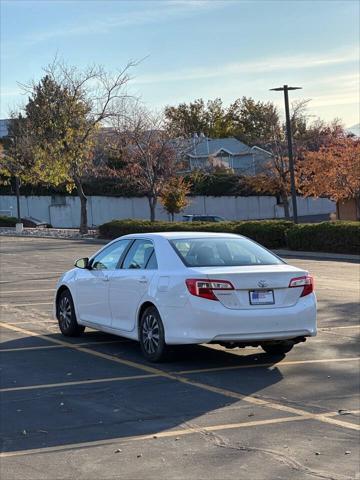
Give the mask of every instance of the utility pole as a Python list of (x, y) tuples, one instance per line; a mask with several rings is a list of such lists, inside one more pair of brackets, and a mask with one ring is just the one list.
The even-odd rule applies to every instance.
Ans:
[(287, 136), (288, 152), (289, 164), (290, 176), (291, 190), (293, 213), (293, 219), (294, 223), (298, 223), (297, 207), (297, 203), (295, 183), (295, 177), (294, 164), (292, 144), (292, 137), (290, 117), (289, 103), (288, 90), (295, 90), (303, 88), (301, 87), (290, 87), (287, 85), (283, 85), (285, 86), (271, 89), (269, 90), (273, 91), (283, 91), (284, 93), (285, 110), (286, 118), (286, 128)]
[(17, 204), (17, 221), (20, 225), (21, 222), (21, 218), (20, 203), (20, 181), (18, 176), (16, 176), (15, 179), (15, 185)]

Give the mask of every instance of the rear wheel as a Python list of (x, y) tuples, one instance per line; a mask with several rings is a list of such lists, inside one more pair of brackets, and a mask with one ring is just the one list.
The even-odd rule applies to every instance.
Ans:
[(75, 310), (73, 300), (71, 294), (69, 290), (65, 290), (61, 292), (57, 301), (57, 316), (59, 327), (61, 331), (64, 336), (78, 336), (85, 331), (85, 326), (79, 325), (76, 318)]
[(276, 355), (283, 355), (287, 353), (293, 348), (294, 344), (294, 342), (290, 341), (278, 341), (280, 342), (276, 342), (262, 345), (262, 348), (266, 353)]
[(153, 306), (147, 308), (143, 313), (140, 320), (139, 329), (139, 337), (141, 349), (143, 354), (146, 359), (152, 362), (159, 362), (163, 361), (167, 358), (168, 348), (165, 342), (165, 336), (164, 327), (158, 310)]

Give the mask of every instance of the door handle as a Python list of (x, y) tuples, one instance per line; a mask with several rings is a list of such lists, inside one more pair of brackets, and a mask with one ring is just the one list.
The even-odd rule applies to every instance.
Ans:
[(109, 280), (109, 276), (108, 275), (104, 275), (102, 278), (102, 279), (104, 282), (108, 282)]
[(143, 277), (140, 277), (138, 281), (140, 282), (138, 283), (145, 283), (143, 284), (147, 283), (147, 279), (144, 275)]

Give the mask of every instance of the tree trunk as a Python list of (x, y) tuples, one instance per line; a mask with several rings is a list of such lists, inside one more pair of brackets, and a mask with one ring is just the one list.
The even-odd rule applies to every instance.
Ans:
[(20, 202), (20, 181), (18, 177), (16, 175), (15, 180), (16, 193), (17, 205), (17, 222), (20, 223), (21, 223), (21, 219)]
[(284, 207), (284, 214), (286, 219), (290, 219), (290, 213), (288, 197), (285, 191), (281, 195), (282, 200)]
[(153, 196), (154, 197), (149, 196), (148, 199), (150, 211), (150, 221), (153, 222), (155, 221), (155, 210), (157, 202), (157, 198)]
[(87, 234), (88, 232), (87, 211), (87, 198), (84, 192), (80, 179), (75, 179), (75, 183), (80, 201), (80, 226), (79, 230), (80, 234)]
[(174, 222), (174, 213), (171, 213), (171, 222)]

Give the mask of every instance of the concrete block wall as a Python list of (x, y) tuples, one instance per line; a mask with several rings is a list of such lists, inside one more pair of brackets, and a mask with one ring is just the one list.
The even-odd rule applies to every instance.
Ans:
[[(183, 214), (210, 214), (219, 215), (231, 220), (266, 219), (283, 217), (283, 209), (276, 204), (276, 198), (269, 196), (237, 197), (214, 197), (196, 196), (191, 198), (191, 204), (185, 209), (183, 213), (174, 217), (180, 220)], [(70, 196), (55, 199), (50, 196), (22, 196), (20, 201), (21, 215), (25, 217), (33, 217), (49, 223), (54, 227), (75, 228), (79, 226), (80, 212), (80, 203), (78, 198)], [(147, 199), (143, 197), (137, 198), (90, 196), (88, 200), (88, 225), (95, 226), (114, 219), (134, 218), (149, 219), (149, 208)], [(309, 215), (328, 214), (336, 210), (335, 203), (326, 199), (302, 198), (298, 196), (298, 214), (302, 216)], [(0, 196), (0, 212), (12, 212), (13, 217), (17, 215), (16, 196)], [(156, 209), (156, 219), (161, 220), (168, 220), (168, 215), (159, 203)]]

